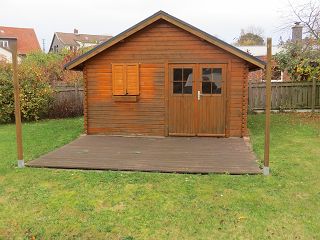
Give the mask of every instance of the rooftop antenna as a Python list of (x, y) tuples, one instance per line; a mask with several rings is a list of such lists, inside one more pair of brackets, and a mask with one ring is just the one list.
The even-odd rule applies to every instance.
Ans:
[(42, 49), (44, 53), (45, 51), (45, 39), (42, 39)]

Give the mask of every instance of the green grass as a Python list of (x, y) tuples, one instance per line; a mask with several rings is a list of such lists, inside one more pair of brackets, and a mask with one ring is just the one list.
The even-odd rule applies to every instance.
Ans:
[[(260, 175), (251, 176), (166, 174), (122, 172), (61, 170), (27, 168), (21, 169), (16, 168), (15, 134), (14, 125), (0, 125), (0, 239), (29, 239), (34, 237), (38, 239), (320, 239), (320, 125), (319, 118), (312, 119), (300, 118), (299, 115), (279, 114), (272, 116), (271, 141), (271, 163), (272, 175), (268, 177)], [(35, 123), (28, 123), (23, 125), (25, 159), (30, 160), (70, 141), (81, 134), (82, 118), (74, 119), (42, 121)], [(254, 150), (261, 159), (263, 155), (264, 123), (264, 115), (253, 115), (248, 118)]]

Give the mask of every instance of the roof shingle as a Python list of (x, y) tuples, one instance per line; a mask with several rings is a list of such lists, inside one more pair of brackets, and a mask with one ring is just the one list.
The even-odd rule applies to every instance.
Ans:
[(100, 44), (100, 43), (105, 41), (111, 38), (113, 36), (103, 35), (99, 35), (83, 34), (67, 33), (59, 32), (54, 33), (63, 44), (71, 46), (75, 46), (80, 45), (76, 42), (89, 43)]

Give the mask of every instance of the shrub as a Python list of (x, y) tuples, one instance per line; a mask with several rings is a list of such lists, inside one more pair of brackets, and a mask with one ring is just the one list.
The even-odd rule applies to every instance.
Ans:
[(50, 106), (53, 99), (52, 90), (49, 84), (45, 82), (39, 81), (32, 77), (30, 78), (24, 78), (21, 82), (20, 98), (21, 104), (21, 111), (23, 119), (30, 121), (32, 120), (36, 120), (47, 117)]
[(12, 120), (14, 116), (14, 111), (13, 92), (12, 77), (12, 73), (11, 66), (10, 65), (3, 62), (0, 62), (0, 123), (8, 122)]
[[(22, 119), (30, 121), (50, 117), (67, 117), (79, 115), (82, 113), (82, 105), (75, 107), (73, 101), (54, 101), (55, 96), (54, 89), (56, 85), (65, 85), (63, 86), (73, 85), (82, 86), (82, 72), (67, 71), (63, 69), (63, 65), (74, 57), (82, 53), (83, 50), (76, 52), (68, 52), (66, 51), (60, 54), (52, 53), (35, 52), (27, 55), (18, 66), (18, 76), (20, 84), (20, 98)], [(14, 119), (14, 101), (11, 64), (0, 62), (0, 123), (12, 122)]]
[(305, 39), (302, 43), (290, 42), (283, 44), (283, 50), (275, 55), (275, 59), (281, 71), (287, 71), (289, 75), (291, 80), (296, 81), (312, 81), (313, 77), (320, 78), (320, 42), (310, 39)]
[[(39, 80), (39, 72), (31, 70), (27, 71), (19, 66), (18, 70), (18, 74), (20, 85), (20, 101), (21, 107), (22, 119), (30, 121), (33, 120), (37, 120), (46, 115), (50, 106), (50, 103), (52, 99), (52, 90), (49, 83)], [(11, 65), (1, 61), (0, 66), (0, 123), (12, 122), (14, 119), (14, 98), (13, 91), (12, 72)]]
[(76, 52), (64, 51), (60, 54), (54, 53), (50, 53), (36, 52), (28, 54), (21, 62), (20, 67), (25, 73), (31, 71), (36, 73), (36, 77), (40, 80), (48, 83), (53, 86), (61, 84), (66, 85), (74, 85), (76, 82), (78, 85), (82, 85), (83, 78), (81, 72), (70, 71), (64, 70), (64, 64), (69, 61), (80, 53)]

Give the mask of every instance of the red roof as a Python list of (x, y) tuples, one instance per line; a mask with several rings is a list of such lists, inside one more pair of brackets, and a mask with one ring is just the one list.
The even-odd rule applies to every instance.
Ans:
[(16, 37), (17, 39), (17, 46), (18, 54), (26, 54), (32, 52), (41, 50), (37, 37), (33, 28), (22, 28), (8, 27), (0, 26), (0, 38), (9, 37)]

